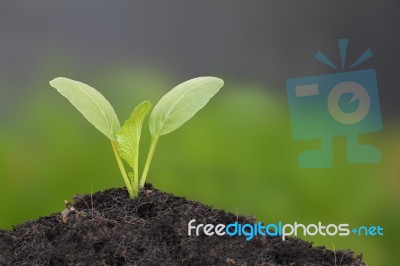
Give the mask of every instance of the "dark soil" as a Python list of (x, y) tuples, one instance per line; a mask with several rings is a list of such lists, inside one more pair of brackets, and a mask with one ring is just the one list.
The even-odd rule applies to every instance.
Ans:
[(79, 195), (74, 198), (73, 208), (68, 204), (67, 209), (60, 213), (45, 217), (16, 226), (12, 231), (0, 231), (0, 265), (293, 265), (365, 265), (359, 257), (355, 257), (351, 251), (331, 251), (321, 247), (314, 247), (309, 243), (297, 238), (290, 238), (283, 242), (280, 237), (257, 237), (247, 242), (244, 237), (216, 236), (188, 236), (188, 222), (192, 219), (196, 219), (196, 223), (228, 224), (238, 221), (242, 223), (254, 223), (254, 218), (239, 216), (219, 210), (156, 190), (151, 185), (147, 185), (138, 198), (133, 200), (129, 198), (126, 189), (112, 189), (90, 195)]

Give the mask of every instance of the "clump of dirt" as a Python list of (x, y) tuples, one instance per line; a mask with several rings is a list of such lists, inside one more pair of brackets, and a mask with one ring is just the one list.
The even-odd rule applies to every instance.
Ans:
[(150, 185), (146, 185), (137, 199), (130, 199), (125, 189), (111, 189), (91, 195), (79, 195), (74, 198), (73, 204), (67, 204), (68, 209), (60, 213), (45, 217), (16, 226), (12, 231), (0, 231), (0, 265), (176, 265), (336, 265), (365, 265), (360, 257), (354, 257), (353, 251), (331, 251), (321, 247), (314, 247), (309, 243), (297, 238), (290, 238), (284, 241), (279, 237), (255, 237), (249, 242), (242, 236), (233, 237), (227, 236), (188, 236), (188, 222), (192, 219), (196, 219), (196, 223), (227, 224), (236, 222), (243, 223), (254, 223), (254, 219), (250, 217), (238, 216), (180, 197), (158, 191)]

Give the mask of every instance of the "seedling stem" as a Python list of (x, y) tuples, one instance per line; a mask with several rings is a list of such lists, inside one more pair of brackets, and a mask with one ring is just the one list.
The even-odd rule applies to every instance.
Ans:
[(141, 188), (144, 187), (147, 176), (149, 169), (154, 153), (156, 147), (158, 142), (159, 137), (158, 135), (154, 137), (152, 137), (152, 138), (148, 154), (144, 168), (142, 176), (140, 182), (140, 186)]
[(129, 194), (131, 198), (136, 197), (138, 193), (137, 191), (133, 191), (131, 184), (125, 170), (125, 168), (121, 159), (118, 152), (118, 145), (115, 141), (111, 141), (111, 142), (113, 149), (117, 162), (120, 171), (126, 186)]

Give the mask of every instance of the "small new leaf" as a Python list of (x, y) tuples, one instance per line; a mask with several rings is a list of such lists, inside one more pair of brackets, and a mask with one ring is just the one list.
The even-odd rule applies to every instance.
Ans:
[(149, 126), (152, 137), (155, 138), (169, 133), (177, 129), (192, 117), (207, 104), (210, 99), (217, 93), (224, 83), (222, 79), (214, 77), (198, 77), (182, 83), (178, 85), (160, 99), (160, 100), (154, 108), (149, 119)]
[(115, 135), (120, 129), (119, 121), (113, 108), (109, 102), (98, 91), (86, 84), (66, 78), (59, 77), (50, 81), (50, 85), (65, 97), (81, 112), (88, 121), (111, 140), (115, 140)]
[(142, 126), (144, 120), (151, 108), (151, 103), (148, 101), (144, 101), (137, 106), (132, 113), (130, 117), (124, 124), (121, 129), (117, 134), (116, 138), (118, 145), (118, 150), (121, 157), (133, 168), (137, 167), (137, 162), (139, 154), (139, 145)]

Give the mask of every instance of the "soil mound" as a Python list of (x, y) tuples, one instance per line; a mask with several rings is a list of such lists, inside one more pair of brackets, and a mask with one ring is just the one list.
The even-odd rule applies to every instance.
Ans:
[(314, 247), (309, 243), (297, 238), (290, 238), (283, 242), (280, 237), (256, 237), (247, 242), (244, 236), (188, 236), (188, 222), (192, 219), (196, 219), (196, 223), (227, 224), (236, 222), (243, 223), (253, 223), (254, 219), (250, 217), (238, 216), (199, 203), (158, 191), (150, 185), (146, 185), (136, 200), (129, 199), (126, 189), (111, 189), (91, 195), (79, 195), (74, 198), (73, 204), (67, 204), (67, 208), (63, 212), (18, 225), (11, 231), (0, 231), (0, 265), (292, 265), (338, 265), (365, 265), (360, 257), (354, 257), (353, 251), (331, 251), (321, 247)]

